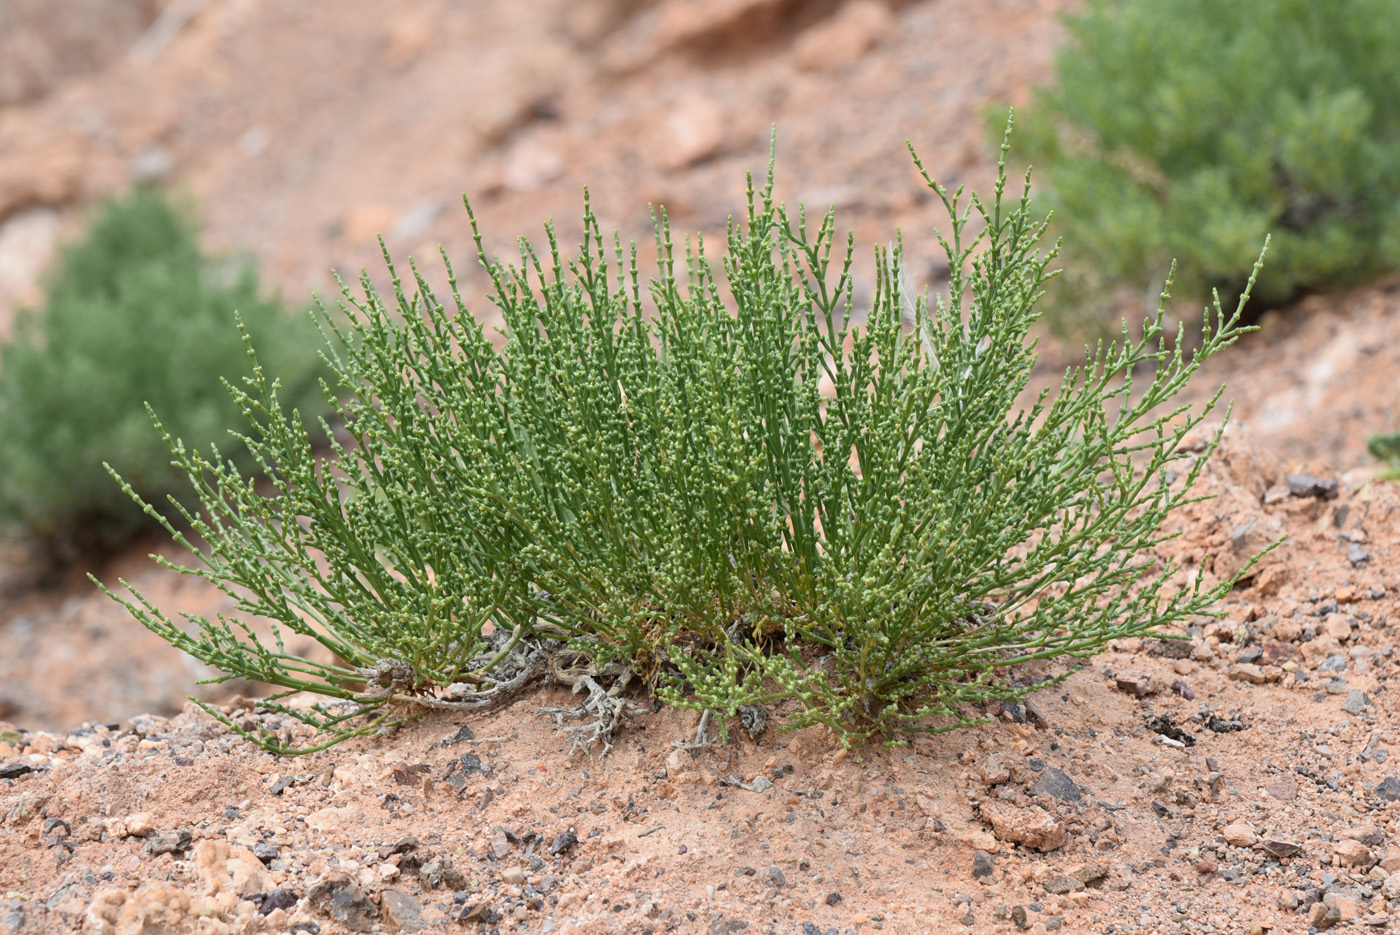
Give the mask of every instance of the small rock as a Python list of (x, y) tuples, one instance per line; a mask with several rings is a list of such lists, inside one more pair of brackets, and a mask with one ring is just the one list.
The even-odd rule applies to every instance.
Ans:
[(1088, 885), (1107, 878), (1110, 871), (1110, 865), (1105, 861), (1099, 861), (1094, 863), (1085, 865), (1073, 871), (1070, 875)]
[(1318, 664), (1317, 671), (1323, 673), (1345, 672), (1347, 665), (1347, 657), (1343, 655), (1334, 653), (1330, 655), (1322, 662)]
[(1251, 847), (1257, 842), (1257, 836), (1254, 830), (1247, 822), (1237, 821), (1228, 825), (1223, 829), (1222, 833), (1227, 843), (1237, 847)]
[(1346, 867), (1368, 868), (1375, 864), (1376, 860), (1370, 849), (1359, 841), (1347, 839), (1334, 842), (1334, 852), (1340, 864)]
[(1328, 908), (1328, 917), (1335, 916), (1335, 922), (1341, 923), (1353, 921), (1357, 916), (1359, 910), (1357, 898), (1330, 891), (1324, 896), (1322, 904)]
[(1327, 615), (1322, 625), (1323, 634), (1334, 638), (1339, 642), (1344, 642), (1350, 639), (1352, 635), (1352, 622), (1350, 618), (1340, 613), (1332, 613)]
[(525, 873), (523, 869), (518, 867), (508, 867), (501, 870), (501, 876), (504, 882), (511, 885), (522, 885), (525, 880)]
[(1321, 478), (1313, 475), (1302, 473), (1295, 473), (1287, 475), (1286, 482), (1290, 493), (1296, 497), (1326, 498), (1335, 494), (1338, 488), (1338, 481), (1333, 478)]
[(391, 930), (403, 932), (418, 932), (425, 928), (425, 923), (421, 916), (422, 906), (419, 900), (406, 891), (398, 888), (385, 888), (381, 894), (381, 911), (385, 921)]
[(1360, 715), (1370, 706), (1371, 702), (1365, 692), (1358, 690), (1350, 690), (1347, 695), (1347, 699), (1343, 702), (1342, 709), (1346, 712), (1355, 715)]
[(1030, 791), (1032, 795), (1043, 796), (1048, 796), (1064, 802), (1082, 802), (1082, 793), (1075, 783), (1060, 769), (1052, 767), (1046, 770), (1032, 787)]
[(997, 802), (983, 802), (980, 807), (981, 817), (991, 825), (993, 835), (1002, 842), (1020, 844), (1030, 849), (1044, 852), (1058, 849), (1068, 843), (1068, 833), (1063, 823), (1056, 820), (1039, 805), (1020, 808)]
[(1028, 928), (1028, 917), (1026, 908), (1021, 905), (1014, 905), (1011, 909), (1011, 918), (1017, 928), (1023, 930)]
[(1290, 802), (1296, 800), (1298, 793), (1298, 784), (1289, 774), (1282, 774), (1267, 782), (1264, 787), (1266, 791), (1275, 798), (1281, 801)]
[(278, 909), (289, 910), (295, 907), (299, 897), (293, 892), (285, 889), (277, 888), (266, 893), (258, 910), (258, 914), (265, 916)]
[(1145, 697), (1156, 692), (1157, 688), (1150, 675), (1136, 670), (1119, 671), (1115, 676), (1115, 684), (1118, 689), (1137, 698)]
[(711, 923), (709, 930), (709, 935), (734, 935), (749, 928), (749, 923), (745, 921), (734, 919), (726, 919), (720, 918)]
[(1383, 831), (1373, 823), (1367, 822), (1346, 829), (1342, 834), (1342, 837), (1357, 841), (1365, 845), (1375, 847), (1384, 843), (1385, 835)]
[(1385, 801), (1390, 802), (1400, 801), (1400, 779), (1393, 775), (1384, 778), (1375, 788), (1375, 793)]
[(259, 859), (265, 866), (279, 857), (279, 850), (274, 846), (264, 841), (258, 843), (253, 846), (252, 851), (253, 855)]
[(360, 887), (346, 876), (337, 874), (318, 883), (307, 893), (311, 902), (336, 921), (355, 931), (370, 931), (378, 914), (378, 910)]
[(1215, 860), (1209, 859), (1202, 859), (1195, 864), (1195, 869), (1198, 874), (1215, 874), (1219, 869), (1219, 865)]
[(1311, 929), (1318, 931), (1324, 931), (1333, 927), (1337, 923), (1337, 918), (1329, 918), (1329, 908), (1322, 902), (1312, 903), (1309, 911), (1308, 924)]
[(843, 901), (843, 896), (838, 892), (830, 892), (825, 898), (826, 905), (831, 906), (835, 906)]
[(1189, 701), (1194, 700), (1196, 696), (1190, 687), (1181, 679), (1174, 679), (1171, 684), (1171, 690), (1178, 695)]
[(511, 853), (511, 845), (506, 835), (503, 831), (497, 831), (493, 836), (490, 845), (491, 852), (498, 860), (503, 859)]
[(995, 871), (995, 864), (993, 859), (987, 851), (978, 849), (973, 860), (971, 874), (974, 879), (983, 879), (992, 876)]
[(1249, 663), (1237, 663), (1231, 665), (1227, 671), (1227, 677), (1232, 680), (1248, 682), (1252, 684), (1263, 684), (1267, 681), (1267, 677), (1260, 665)]
[(565, 853), (575, 846), (578, 842), (578, 837), (571, 832), (562, 832), (555, 837), (549, 847), (550, 853), (556, 856)]
[(1027, 698), (1023, 703), (1025, 714), (1029, 722), (1038, 729), (1048, 729), (1049, 725), (1049, 720), (1040, 707), (1033, 699)]
[(180, 854), (190, 849), (192, 838), (190, 831), (181, 831), (177, 833), (169, 833), (156, 835), (147, 840), (143, 850), (149, 856), (156, 856), (164, 854)]
[(1064, 875), (1047, 877), (1043, 884), (1047, 892), (1056, 895), (1063, 895), (1085, 889), (1084, 882), (1072, 876)]
[(1260, 846), (1263, 851), (1276, 858), (1287, 858), (1295, 856), (1303, 850), (1301, 844), (1273, 839), (1265, 839)]
[(1362, 565), (1370, 560), (1370, 553), (1365, 549), (1358, 545), (1353, 544), (1348, 549), (1346, 555), (1348, 562), (1354, 566)]
[(787, 880), (783, 871), (776, 865), (771, 865), (767, 871), (767, 875), (771, 883), (776, 887), (782, 887), (787, 885)]
[(983, 781), (989, 785), (997, 785), (1007, 782), (1010, 778), (1010, 770), (1004, 759), (998, 755), (994, 754), (983, 759), (978, 767), (978, 771)]

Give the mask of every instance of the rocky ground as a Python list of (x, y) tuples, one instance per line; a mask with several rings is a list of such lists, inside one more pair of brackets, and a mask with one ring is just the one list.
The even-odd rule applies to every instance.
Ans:
[[(1235, 418), (1201, 486), (1215, 496), (1173, 519), (1182, 534), (1161, 551), (1211, 584), (1262, 546), (1288, 536), (1221, 605), (1222, 618), (1189, 621), (1177, 641), (1124, 641), (1023, 705), (990, 711), (986, 726), (850, 755), (821, 731), (732, 733), (729, 745), (687, 750), (697, 719), (636, 698), (612, 751), (570, 755), (571, 739), (539, 708), (577, 703), (561, 686), (537, 685), (507, 708), (470, 719), (435, 713), (399, 730), (296, 759), (265, 755), (181, 700), (201, 673), (76, 580), (55, 593), (30, 589), (23, 548), (8, 547), (0, 572), (0, 933), (447, 932), (932, 932), (1274, 933), (1400, 928), (1400, 717), (1394, 692), (1400, 612), (1400, 488), (1377, 480), (1363, 449), (1367, 433), (1400, 424), (1400, 288), (1384, 283), (1270, 314), (1262, 330), (1210, 364), (1195, 394), (1228, 380)], [(15, 303), (32, 299), (36, 269), (87, 200), (138, 175), (165, 177), (200, 196), (213, 246), (249, 245), (289, 297), (327, 285), (326, 268), (374, 262), (373, 233), (421, 256), (438, 240), (465, 257), (466, 230), (451, 198), (468, 190), (499, 247), (549, 214), (571, 218), (585, 181), (608, 222), (641, 237), (647, 199), (670, 203), (679, 227), (716, 231), (739, 202), (742, 172), (763, 167), (770, 123), (780, 122), (780, 189), (818, 203), (836, 202), (868, 245), (900, 224), (925, 257), (933, 207), (919, 197), (898, 146), (912, 136), (939, 177), (984, 187), (991, 171), (978, 112), (989, 100), (1025, 101), (1031, 83), (1047, 78), (1060, 4), (760, 0), (425, 3), (387, 15), (369, 0), (132, 3), (80, 57), (48, 54), (39, 3), (14, 4), (29, 31), (0, 35), (0, 208), (0, 327)], [(149, 566), (142, 547), (100, 571), (104, 579), (131, 578), (169, 610), (221, 610), (219, 597)], [(231, 687), (206, 689), (234, 721), (297, 730)]]

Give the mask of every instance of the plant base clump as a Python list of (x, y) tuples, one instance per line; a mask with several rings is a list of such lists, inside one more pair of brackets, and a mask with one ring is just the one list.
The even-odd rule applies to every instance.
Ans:
[[(931, 305), (906, 286), (902, 243), (876, 252), (877, 290), (869, 310), (852, 308), (852, 238), (838, 250), (833, 209), (815, 221), (774, 201), (772, 174), (729, 230), (723, 263), (712, 265), (702, 243), (677, 251), (664, 213), (657, 222), (658, 273), (644, 282), (636, 248), (605, 240), (585, 200), (583, 244), (566, 259), (550, 226), (542, 255), (522, 239), (518, 266), (481, 255), (506, 327), (499, 350), (468, 311), (446, 257), (451, 294), (446, 308), (412, 263), (407, 285), (396, 270), (388, 302), (364, 275), (359, 296), (344, 288), (345, 329), (326, 316), (337, 383), (327, 388), (353, 441), (322, 456), (260, 368), (233, 395), (249, 421), (245, 443), (276, 488), (262, 493), (229, 461), (166, 438), (204, 506), (161, 519), (194, 559), (179, 570), (205, 578), (232, 596), (242, 617), (271, 621), (268, 638), (240, 619), (193, 617), (180, 626), (139, 596), (125, 602), (140, 622), (223, 673), (332, 698), (337, 704), (283, 709), (328, 733), (327, 743), (393, 723), (426, 708), (490, 705), (542, 676), (585, 691), (581, 738), (606, 740), (622, 714), (624, 687), (643, 684), (665, 702), (760, 726), (768, 707), (784, 701), (781, 727), (826, 724), (848, 745), (970, 724), (983, 702), (1019, 699), (1037, 686), (1010, 676), (1023, 664), (1093, 654), (1114, 638), (1143, 635), (1210, 607), (1232, 584), (1170, 591), (1173, 568), (1146, 558), (1170, 512), (1187, 503), (1206, 456), (1178, 445), (1207, 412), (1165, 407), (1200, 364), (1240, 336), (1239, 312), (1206, 314), (1203, 346), (1192, 356), (1166, 349), (1160, 311), (1141, 337), (1102, 348), (1026, 411), (1014, 411), (1036, 358), (1028, 334), (1049, 261), (1028, 196), (1007, 197), (1004, 146), (1001, 176), (989, 203), (929, 184), (953, 217), (948, 294)], [(290, 652), (285, 633), (316, 641), (322, 654)], [(281, 750), (285, 739), (264, 734), (250, 739)]]

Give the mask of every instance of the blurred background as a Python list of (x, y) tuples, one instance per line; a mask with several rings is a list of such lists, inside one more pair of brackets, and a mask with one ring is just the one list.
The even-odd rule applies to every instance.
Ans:
[[(147, 399), (221, 438), (218, 379), (242, 366), (231, 310), (266, 303), (266, 333), (338, 291), (331, 271), (386, 283), (378, 236), (399, 261), (414, 256), (436, 284), (445, 282), (437, 250), (445, 247), (473, 313), (493, 322), (461, 195), (472, 200), (489, 251), (505, 253), (555, 218), (565, 244), (576, 242), (585, 185), (603, 225), (644, 244), (651, 238), (651, 205), (665, 205), (677, 231), (702, 231), (713, 250), (744, 203), (745, 173), (763, 174), (776, 125), (778, 197), (820, 212), (832, 204), (859, 244), (859, 282), (873, 280), (872, 249), (903, 229), (915, 284), (936, 283), (944, 273), (933, 232), (947, 222), (910, 163), (907, 139), (939, 182), (990, 194), (1007, 105), (1018, 108), (1012, 171), (1033, 160), (1067, 241), (1065, 286), (1049, 300), (1041, 364), (1048, 383), (1090, 338), (1152, 308), (1171, 256), (1184, 259), (1179, 316), (1194, 321), (1211, 288), (1236, 296), (1266, 233), (1275, 233), (1282, 273), (1256, 312), (1266, 329), (1223, 359), (1198, 389), (1206, 395), (1228, 377), (1237, 414), (1293, 464), (1375, 473), (1366, 439), (1399, 426), (1400, 298), (1394, 274), (1400, 252), (1400, 120), (1390, 105), (1400, 81), (1385, 49), (1400, 47), (1397, 0), (1353, 0), (1326, 14), (1349, 27), (1332, 29), (1283, 13), (1212, 27), (1209, 3), (1192, 14), (1151, 12), (1155, 4), (1034, 0), (339, 0), (0, 0), (0, 439), (0, 721), (47, 729), (176, 709), (205, 671), (144, 631), (82, 577), (129, 578), (166, 610), (208, 614), (231, 605), (224, 596), (149, 563), (161, 540), (108, 504), (104, 458), (160, 496), (164, 481), (135, 434)], [(101, 266), (152, 271), (64, 288)], [(316, 349), (292, 325), (278, 347)], [(199, 690), (212, 699), (249, 687), (225, 684)], [(145, 191), (158, 202), (120, 202)], [(121, 252), (148, 242), (151, 256)]]

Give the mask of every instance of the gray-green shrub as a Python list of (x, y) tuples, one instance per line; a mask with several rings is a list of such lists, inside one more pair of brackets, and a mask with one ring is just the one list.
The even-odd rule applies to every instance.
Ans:
[[(307, 433), (260, 370), (236, 396), (250, 424), (249, 446), (277, 487), (264, 495), (227, 461), (165, 436), (198, 491), (203, 511), (178, 513), (210, 546), (182, 569), (225, 588), (243, 615), (273, 622), (273, 640), (223, 616), (178, 625), (140, 597), (124, 602), (144, 625), (222, 672), (339, 699), (345, 705), (281, 709), (340, 738), (391, 722), (423, 706), (470, 707), (496, 702), (548, 667), (588, 685), (595, 714), (621, 703), (607, 695), (636, 675), (671, 703), (733, 716), (742, 706), (786, 702), (784, 725), (826, 724), (847, 742), (969, 724), (983, 701), (1021, 698), (1032, 686), (1008, 677), (1022, 663), (1093, 654), (1112, 638), (1145, 634), (1190, 615), (1206, 614), (1231, 584), (1175, 591), (1166, 585), (1175, 571), (1144, 552), (1163, 539), (1162, 520), (1185, 502), (1206, 456), (1178, 446), (1205, 411), (1163, 408), (1201, 363), (1240, 335), (1239, 312), (1206, 314), (1203, 348), (1192, 358), (1163, 348), (1160, 314), (1140, 338), (1106, 348), (1025, 413), (1013, 409), (1036, 358), (1027, 337), (1049, 260), (1027, 197), (1004, 197), (1005, 171), (989, 205), (930, 185), (952, 215), (950, 300), (931, 308), (901, 286), (902, 247), (876, 253), (879, 287), (863, 326), (851, 312), (852, 240), (838, 250), (833, 210), (814, 222), (750, 184), (746, 217), (731, 224), (721, 273), (698, 247), (678, 255), (664, 214), (657, 227), (658, 274), (644, 283), (633, 249), (605, 240), (586, 201), (582, 246), (566, 259), (550, 226), (543, 255), (522, 240), (518, 267), (482, 256), (509, 339), (496, 349), (453, 284), (446, 309), (414, 265), (386, 303), (367, 278), (342, 296), (352, 324), (333, 363), (348, 401), (339, 410), (355, 442), (319, 459)], [(288, 652), (283, 631), (318, 640), (325, 658)], [(250, 738), (280, 751), (290, 738), (265, 732)]]
[[(235, 308), (260, 342), (265, 364), (283, 377), (291, 398), (319, 402), (320, 340), (310, 316), (287, 317), (279, 302), (260, 294), (254, 267), (216, 262), (201, 252), (195, 225), (155, 189), (138, 188), (99, 207), (81, 239), (64, 247), (45, 280), (42, 307), (20, 313), (14, 338), (0, 348), (0, 523), (36, 536), (59, 560), (118, 545), (150, 523), (137, 505), (114, 485), (102, 463), (113, 463), (141, 496), (162, 501), (169, 492), (189, 490), (163, 441), (151, 431), (146, 403), (159, 411), (172, 431), (199, 447), (224, 438), (242, 421), (238, 408), (219, 381), (251, 374), (251, 362), (234, 324)], [(226, 452), (252, 464), (232, 446)]]
[(1341, 0), (1323, 4), (1294, 0), (1223, 3), (1206, 0), (1089, 0), (1083, 11), (1065, 18), (1070, 39), (1057, 56), (1055, 84), (1039, 90), (1025, 117), (1022, 149), (1047, 185), (1044, 200), (1077, 265), (1070, 278), (1079, 286), (1070, 300), (1084, 301), (1117, 282), (1145, 287), (1176, 257), (1183, 293), (1197, 297), (1217, 288), (1231, 303), (1249, 280), (1260, 242), (1271, 234), (1270, 262), (1259, 278), (1254, 297), (1266, 307), (1287, 302), (1301, 292), (1345, 287), (1400, 265), (1400, 70), (1394, 66), (1400, 43), (1400, 0)]

